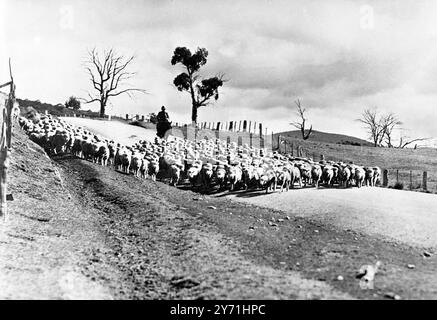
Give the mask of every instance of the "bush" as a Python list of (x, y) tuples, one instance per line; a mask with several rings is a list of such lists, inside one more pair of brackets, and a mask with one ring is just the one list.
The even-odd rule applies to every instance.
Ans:
[(65, 102), (65, 107), (68, 108), (70, 108), (74, 110), (79, 110), (81, 108), (81, 104), (79, 100), (76, 97), (72, 96)]
[(400, 182), (396, 182), (393, 188), (395, 189), (402, 190), (404, 189), (404, 184)]

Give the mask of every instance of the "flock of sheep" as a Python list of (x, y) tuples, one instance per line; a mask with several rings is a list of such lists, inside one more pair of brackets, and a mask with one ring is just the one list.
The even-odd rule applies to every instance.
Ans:
[(136, 177), (166, 180), (174, 186), (188, 180), (193, 189), (208, 190), (218, 184), (219, 190), (254, 189), (264, 189), (268, 192), (274, 191), (279, 187), (281, 192), (296, 187), (313, 186), (317, 188), (321, 185), (328, 187), (336, 185), (346, 188), (350, 187), (375, 186), (380, 183), (381, 171), (379, 167), (365, 167), (350, 163), (327, 161), (315, 162), (311, 159), (291, 157), (246, 145), (238, 146), (237, 144), (215, 139), (191, 141), (171, 136), (166, 140), (156, 138), (154, 142), (140, 141), (130, 147), (102, 137), (80, 127), (75, 127), (62, 120), (54, 118), (50, 115), (40, 115), (37, 120), (31, 120), (24, 117), (19, 117), (19, 123), (33, 141), (40, 145), (50, 154), (69, 152), (78, 157), (106, 166), (112, 166), (126, 174), (133, 173)]

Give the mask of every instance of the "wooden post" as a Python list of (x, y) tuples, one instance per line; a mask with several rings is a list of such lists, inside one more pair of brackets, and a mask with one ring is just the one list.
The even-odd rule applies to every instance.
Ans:
[(126, 114), (126, 120), (129, 120), (129, 116), (130, 115)]
[(249, 121), (249, 125), (248, 128), (249, 128), (248, 132), (251, 133), (251, 121)]
[(410, 184), (409, 189), (412, 190), (412, 170), (410, 170)]
[(263, 134), (263, 132), (262, 123), (259, 123), (259, 134), (261, 138)]
[(427, 191), (427, 171), (424, 171), (423, 174), (423, 180), (422, 182), (423, 190)]
[(221, 122), (217, 122), (216, 129), (218, 132), (220, 130)]
[(233, 121), (231, 121), (229, 122), (229, 126), (228, 130), (231, 131), (232, 131), (233, 127)]
[(247, 130), (247, 120), (244, 120), (243, 123), (243, 132), (246, 132)]
[(239, 123), (238, 132), (241, 132), (241, 124), (242, 124), (240, 119)]
[(382, 180), (383, 187), (387, 187), (388, 185), (388, 171), (389, 170), (385, 169), (383, 171), (383, 182)]
[(399, 182), (399, 171), (397, 168), (396, 173), (396, 182)]
[(0, 217), (3, 221), (7, 221), (7, 177), (8, 179), (7, 171), (9, 167), (11, 150), (12, 125), (12, 110), (15, 104), (15, 86), (12, 74), (10, 58), (9, 60), (9, 68), (11, 81), (6, 84), (0, 86), (0, 87), (10, 86), (10, 91), (6, 103), (3, 108), (0, 104), (0, 167)]

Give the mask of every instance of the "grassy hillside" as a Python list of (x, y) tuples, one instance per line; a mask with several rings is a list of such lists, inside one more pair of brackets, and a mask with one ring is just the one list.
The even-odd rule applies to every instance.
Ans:
[(55, 116), (73, 116), (73, 114), (79, 115), (83, 115), (91, 117), (99, 117), (99, 112), (94, 112), (90, 110), (77, 110), (75, 111), (71, 109), (66, 108), (63, 104), (59, 103), (60, 104), (54, 105), (49, 103), (45, 103), (38, 100), (19, 99), (17, 98), (18, 103), (21, 108), (32, 107), (38, 112), (43, 113), (46, 111), (51, 114)]
[[(348, 145), (363, 146), (372, 146), (371, 142), (358, 138), (351, 136), (339, 134), (329, 133), (317, 131), (313, 131), (308, 141), (314, 141), (331, 143)], [(280, 135), (283, 137), (288, 137), (296, 139), (301, 139), (301, 133), (298, 129), (293, 131), (284, 132), (276, 134), (274, 136)]]

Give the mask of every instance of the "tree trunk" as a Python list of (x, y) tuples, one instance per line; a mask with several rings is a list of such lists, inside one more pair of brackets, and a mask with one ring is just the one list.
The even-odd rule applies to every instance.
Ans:
[(106, 105), (102, 100), (100, 103), (100, 116), (102, 119), (105, 115), (105, 109)]
[(197, 109), (198, 109), (196, 105), (193, 104), (192, 109), (192, 122), (194, 126), (197, 122)]

